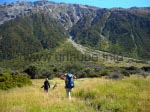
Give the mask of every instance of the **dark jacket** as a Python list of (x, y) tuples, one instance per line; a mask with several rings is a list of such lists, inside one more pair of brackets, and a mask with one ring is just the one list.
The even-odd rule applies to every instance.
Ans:
[(50, 88), (50, 84), (48, 80), (47, 79), (44, 83), (44, 89), (46, 89), (46, 90)]

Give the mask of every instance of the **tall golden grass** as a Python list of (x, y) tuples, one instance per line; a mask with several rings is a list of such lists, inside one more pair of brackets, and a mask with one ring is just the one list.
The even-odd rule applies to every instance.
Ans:
[[(59, 79), (50, 80), (51, 86), (51, 87), (48, 94), (45, 93), (43, 89), (44, 88), (39, 88), (43, 85), (43, 81), (45, 80), (40, 79), (42, 80), (32, 80), (32, 86), (28, 86), (20, 88), (17, 88), (6, 91), (0, 91), (0, 112), (87, 112), (89, 111), (94, 112), (94, 109), (91, 108), (86, 105), (84, 101), (79, 100), (73, 97), (71, 101), (66, 98), (66, 96), (64, 86), (64, 81)], [(54, 90), (52, 90), (52, 86), (56, 83), (58, 84), (58, 88)]]
[[(48, 94), (45, 93), (42, 88), (40, 88), (43, 84), (44, 79), (36, 80), (32, 80), (33, 85), (20, 88), (16, 88), (5, 91), (0, 90), (0, 112), (95, 112), (104, 111), (104, 112), (108, 111), (112, 112), (116, 111), (121, 112), (149, 112), (150, 110), (150, 80), (149, 78), (145, 79), (141, 77), (139, 77), (133, 76), (133, 77), (122, 79), (124, 80), (108, 80), (100, 78), (85, 79), (81, 79), (75, 80), (75, 87), (72, 92), (72, 100), (67, 99), (66, 96), (64, 86), (64, 81), (59, 79), (50, 80), (51, 85), (51, 89), (50, 89)], [(58, 88), (54, 90), (53, 91), (52, 86), (56, 83), (58, 84)]]

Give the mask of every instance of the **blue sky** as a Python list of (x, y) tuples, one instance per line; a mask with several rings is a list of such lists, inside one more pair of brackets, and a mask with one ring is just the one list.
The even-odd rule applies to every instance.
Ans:
[[(128, 8), (136, 6), (137, 7), (150, 7), (150, 0), (49, 0), (52, 1), (57, 2), (72, 3), (87, 5), (96, 6), (102, 8), (110, 8), (117, 7)], [(1, 4), (5, 2), (10, 2), (15, 1), (17, 0), (0, 0), (0, 2)], [(35, 0), (24, 0), (25, 1), (37, 1)], [(20, 0), (20, 1), (24, 1), (22, 0)]]

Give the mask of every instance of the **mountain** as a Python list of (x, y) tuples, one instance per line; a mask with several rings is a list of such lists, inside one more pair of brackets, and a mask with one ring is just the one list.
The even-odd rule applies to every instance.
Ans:
[(64, 42), (65, 38), (69, 37), (67, 33), (65, 31), (64, 27), (61, 26), (61, 24), (47, 15), (43, 14), (34, 14), (29, 16), (13, 19), (15, 20), (11, 20), (0, 26), (0, 38), (1, 36), (0, 43), (0, 59), (11, 59), (16, 57), (20, 55), (26, 55), (43, 50), (44, 49), (52, 49), (59, 45), (60, 43)]
[[(55, 21), (56, 26), (61, 27), (56, 34), (56, 38), (59, 34), (64, 35), (63, 33), (70, 33), (70, 34), (76, 42), (85, 46), (91, 47), (95, 49), (103, 50), (109, 52), (126, 56), (137, 58), (149, 59), (150, 51), (150, 28), (149, 30), (150, 24), (150, 7), (145, 8), (141, 8), (133, 7), (128, 9), (118, 8), (107, 9), (103, 8), (99, 8), (85, 5), (71, 4), (48, 2), (36, 1), (38, 2), (16, 2), (9, 4), (5, 4), (0, 6), (0, 11), (1, 17), (0, 15), (1, 32), (8, 32), (8, 28), (4, 30), (3, 26), (4, 28), (9, 23), (5, 22), (12, 20), (11, 23), (15, 22), (16, 19), (24, 18), (28, 17), (28, 18), (32, 19), (34, 28), (39, 33), (39, 28), (44, 27), (42, 21), (40, 21), (42, 25), (39, 26), (39, 24), (36, 19), (33, 20), (32, 16), (38, 13), (45, 15), (49, 15)], [(38, 48), (47, 48), (47, 44), (40, 42), (39, 46), (41, 45), (42, 47), (35, 47)], [(34, 34), (34, 38), (40, 40), (45, 37)], [(2, 54), (3, 59), (10, 50), (5, 49)], [(1, 47), (6, 41), (5, 36), (1, 36), (4, 43), (0, 43)], [(53, 36), (50, 40), (57, 40)], [(50, 32), (54, 31), (48, 31), (48, 28), (45, 26), (46, 31)], [(50, 24), (44, 24), (49, 25), (54, 22), (50, 22)], [(28, 35), (32, 35), (31, 31)], [(22, 22), (18, 23), (22, 25)], [(54, 29), (58, 29), (55, 26)], [(13, 32), (17, 32), (15, 29)], [(36, 43), (34, 46), (39, 44)], [(20, 53), (24, 54), (23, 51)], [(36, 27), (34, 26), (36, 23)], [(26, 27), (30, 27), (30, 25)], [(16, 28), (19, 29), (21, 28)], [(68, 36), (63, 36), (66, 37)]]
[(73, 4), (68, 4), (60, 3), (50, 2), (44, 1), (46, 2), (41, 1), (37, 1), (35, 2), (16, 2), (8, 4), (1, 5), (0, 8), (0, 15), (1, 13), (0, 20), (0, 24), (2, 24), (6, 21), (20, 17), (26, 16), (29, 15), (36, 13), (42, 13), (47, 14), (54, 18), (55, 19), (59, 20), (61, 23), (66, 29), (67, 30), (77, 23), (78, 19), (79, 21), (81, 17), (82, 19), (82, 16), (92, 12), (98, 9), (99, 8), (94, 7), (81, 5)]
[[(124, 9), (110, 9), (112, 10), (104, 9), (99, 9), (94, 16), (90, 14), (85, 15), (82, 19), (80, 19), (76, 25), (75, 24), (71, 30), (71, 33), (76, 41), (81, 44), (92, 47), (98, 49), (110, 52), (117, 54), (128, 56), (136, 58), (142, 57), (143, 58), (149, 57), (150, 49), (150, 24), (150, 20), (148, 17), (149, 13), (145, 14), (147, 13), (141, 11), (142, 9), (131, 9), (126, 10)], [(144, 10), (149, 10), (150, 12), (149, 8)]]

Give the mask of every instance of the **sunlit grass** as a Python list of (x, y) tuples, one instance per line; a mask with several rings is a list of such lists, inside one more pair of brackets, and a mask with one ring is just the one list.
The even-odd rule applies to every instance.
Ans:
[[(30, 86), (28, 86), (20, 88), (11, 89), (7, 91), (0, 91), (0, 112), (97, 112), (101, 111), (120, 112), (149, 112), (150, 110), (150, 80), (149, 78), (145, 79), (141, 77), (131, 76), (133, 77), (122, 79), (124, 80), (107, 80), (102, 78), (82, 79), (75, 80), (75, 87), (72, 92), (72, 100), (67, 99), (66, 96), (64, 86), (64, 81), (59, 79), (50, 80), (51, 85), (51, 89), (47, 95), (43, 90), (43, 88), (39, 88), (42, 86), (44, 80), (32, 80), (33, 84)], [(59, 84), (58, 85), (58, 88), (54, 90), (52, 88), (55, 83)]]
[(115, 80), (110, 81), (102, 80), (90, 81), (90, 82), (89, 86), (84, 88), (82, 87), (77, 90), (74, 94), (75, 96), (80, 98), (81, 99), (86, 100), (87, 103), (88, 101), (88, 105), (92, 105), (95, 109), (103, 111), (110, 111), (115, 112), (113, 111), (130, 112), (139, 112), (137, 111), (144, 112), (149, 112), (150, 110), (150, 79), (146, 79), (138, 77), (132, 76), (132, 77), (117, 81)]
[[(89, 110), (92, 112), (94, 112), (94, 109), (87, 106), (84, 101), (82, 101), (74, 98), (73, 97), (71, 101), (66, 98), (66, 96), (64, 86), (64, 81), (57, 79), (52, 80), (54, 81), (50, 81), (51, 85), (51, 88), (48, 94), (46, 94), (43, 90), (43, 88), (39, 88), (42, 86), (44, 80), (32, 80), (33, 84), (32, 86), (28, 86), (21, 88), (17, 88), (6, 91), (0, 91), (0, 112), (88, 112)], [(58, 87), (56, 90), (52, 90), (52, 87), (57, 81)]]

